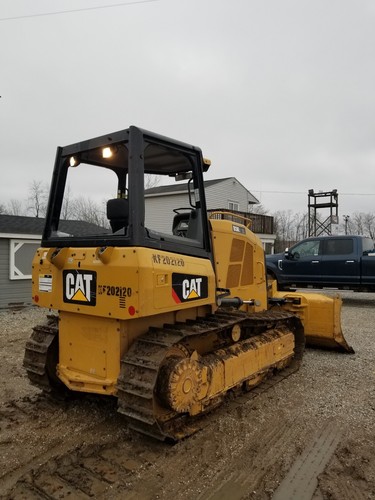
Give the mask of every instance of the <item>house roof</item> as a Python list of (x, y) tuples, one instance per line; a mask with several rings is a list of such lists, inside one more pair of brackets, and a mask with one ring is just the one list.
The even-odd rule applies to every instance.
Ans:
[[(149, 197), (153, 196), (174, 194), (186, 192), (188, 189), (188, 182), (184, 183), (174, 184), (169, 185), (159, 186), (151, 188), (145, 190), (145, 197)], [(228, 177), (226, 178), (208, 180), (204, 181), (204, 187), (207, 188), (219, 183), (232, 179), (234, 179), (250, 194), (251, 198), (250, 202), (254, 204), (260, 201), (255, 197), (238, 181), (233, 177)]]
[[(0, 233), (10, 234), (37, 235), (42, 235), (45, 223), (45, 219), (32, 217), (11, 215), (0, 215)], [(59, 230), (73, 235), (82, 236), (93, 234), (93, 230), (97, 230), (98, 226), (94, 224), (83, 221), (73, 220), (61, 220), (59, 226)]]
[[(158, 186), (151, 188), (145, 190), (145, 195), (147, 196), (163, 194), (171, 194), (179, 192), (183, 192), (187, 191), (188, 187), (188, 183), (186, 182), (184, 183), (172, 184), (168, 185)], [(220, 179), (210, 180), (204, 181), (204, 187), (208, 187), (228, 179), (230, 178), (226, 178), (224, 179)]]

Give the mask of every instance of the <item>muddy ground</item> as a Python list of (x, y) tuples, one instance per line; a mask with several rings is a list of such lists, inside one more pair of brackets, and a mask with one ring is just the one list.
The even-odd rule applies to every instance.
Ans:
[(301, 369), (276, 385), (235, 401), (229, 401), (206, 418), (204, 429), (187, 439), (172, 446), (130, 432), (122, 416), (117, 414), (114, 402), (82, 397), (61, 401), (48, 399), (29, 383), (22, 365), (24, 345), (33, 324), (40, 323), (45, 313), (35, 308), (0, 312), (0, 497), (8, 499), (85, 498), (167, 499), (299, 499), (375, 499), (375, 295), (347, 293), (343, 295), (344, 300), (342, 322), (346, 337), (356, 352), (353, 356), (307, 349)]

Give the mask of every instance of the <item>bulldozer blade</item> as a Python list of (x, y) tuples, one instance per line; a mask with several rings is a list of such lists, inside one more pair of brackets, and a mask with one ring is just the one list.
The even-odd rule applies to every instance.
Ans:
[(301, 320), (304, 326), (306, 345), (349, 353), (354, 353), (354, 349), (348, 344), (343, 334), (341, 326), (341, 311), (342, 301), (340, 297), (331, 297), (323, 294), (317, 293), (283, 292), (276, 290), (276, 286), (273, 283), (269, 290), (269, 302), (271, 307), (281, 307), (296, 314)]

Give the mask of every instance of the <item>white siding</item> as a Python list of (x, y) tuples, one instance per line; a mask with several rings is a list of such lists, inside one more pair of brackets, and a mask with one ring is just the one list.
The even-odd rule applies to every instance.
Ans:
[(180, 208), (189, 208), (188, 196), (184, 194), (177, 194), (175, 195), (169, 195), (150, 197), (145, 198), (145, 226), (151, 229), (172, 235), (172, 227), (174, 215), (173, 209)]
[[(146, 223), (146, 227), (169, 234), (171, 234), (174, 214), (173, 209), (180, 208), (189, 207), (188, 197), (187, 194), (168, 194), (145, 198)], [(233, 177), (218, 182), (206, 187), (206, 197), (207, 209), (227, 209), (230, 201), (240, 204), (238, 210), (242, 212), (251, 212), (253, 205), (248, 202), (253, 199), (251, 193), (238, 181)], [(258, 235), (262, 241), (263, 245), (273, 246), (276, 235)]]
[[(173, 209), (180, 208), (189, 208), (188, 194), (167, 194), (150, 197), (145, 198), (146, 227), (158, 231), (171, 234), (173, 220), (174, 214)], [(208, 209), (222, 208), (226, 209), (230, 201), (240, 204), (238, 210), (244, 212), (248, 212), (250, 207), (249, 202), (251, 195), (246, 188), (233, 177), (206, 187), (206, 201)]]
[[(146, 226), (156, 231), (160, 231), (171, 235), (173, 219), (175, 214), (173, 208), (189, 208), (188, 194), (179, 193), (181, 194), (167, 194), (156, 196), (145, 197)], [(245, 187), (233, 177), (229, 179), (225, 179), (210, 186), (206, 187), (206, 201), (208, 210), (215, 208), (228, 208), (229, 201), (240, 204), (238, 210), (241, 212), (249, 212), (251, 195)]]
[(251, 198), (250, 192), (233, 177), (222, 181), (207, 187), (206, 190), (206, 201), (208, 209), (223, 208), (228, 209), (228, 202), (234, 202), (239, 204), (238, 211), (247, 212), (251, 211), (251, 205), (249, 205), (249, 201)]

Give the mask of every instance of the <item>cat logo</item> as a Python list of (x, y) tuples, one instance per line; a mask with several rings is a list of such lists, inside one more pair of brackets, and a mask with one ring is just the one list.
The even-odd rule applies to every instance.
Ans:
[(208, 280), (207, 276), (185, 275), (187, 274), (172, 273), (172, 296), (175, 302), (178, 303), (205, 298), (208, 296)]
[(95, 306), (96, 304), (96, 272), (92, 271), (70, 270), (65, 270), (63, 273), (64, 302), (84, 305)]

